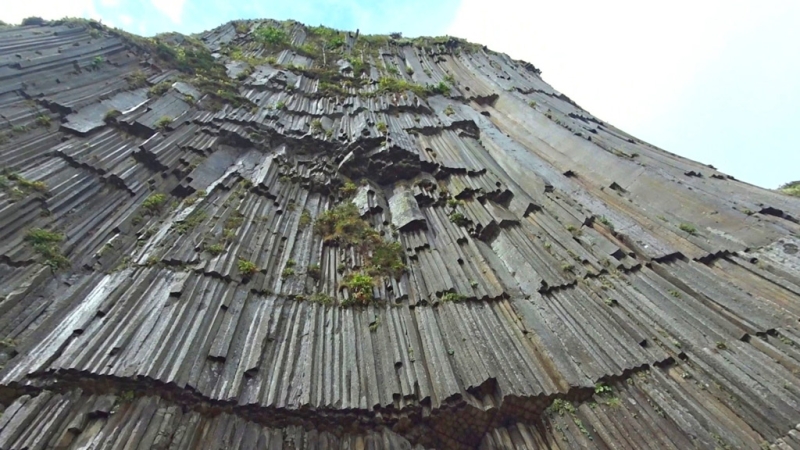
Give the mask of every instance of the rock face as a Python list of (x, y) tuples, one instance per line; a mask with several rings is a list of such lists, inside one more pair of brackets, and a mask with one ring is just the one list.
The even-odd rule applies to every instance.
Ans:
[(233, 22), (195, 37), (169, 35), (147, 40), (90, 22), (74, 20), (0, 29), (0, 362), (0, 448), (303, 448), (381, 449), (422, 448), (798, 448), (800, 415), (800, 199), (738, 182), (712, 168), (654, 148), (593, 116), (544, 82), (535, 66), (454, 38), (394, 39), (270, 21)]

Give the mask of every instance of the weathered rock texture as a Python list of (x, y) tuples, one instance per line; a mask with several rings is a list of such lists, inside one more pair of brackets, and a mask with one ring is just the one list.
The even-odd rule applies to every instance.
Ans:
[[(655, 148), (596, 118), (544, 82), (534, 66), (456, 39), (389, 39), (267, 21), (230, 23), (191, 39), (173, 35), (150, 41), (79, 20), (0, 29), (0, 275), (1, 390), (0, 448), (347, 448), (800, 448), (800, 199), (738, 182), (714, 169)], [(364, 271), (368, 255), (353, 246), (326, 244), (313, 225), (321, 213), (349, 201), (385, 240), (402, 244), (406, 269), (399, 274), (374, 276), (371, 302), (348, 287), (348, 276)]]

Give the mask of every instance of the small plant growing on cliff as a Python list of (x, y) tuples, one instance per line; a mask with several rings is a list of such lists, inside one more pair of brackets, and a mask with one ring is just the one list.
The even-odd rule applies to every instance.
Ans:
[(286, 105), (284, 101), (280, 101), (275, 104), (275, 109), (280, 110), (284, 109)]
[(286, 32), (282, 29), (270, 26), (258, 28), (255, 32), (256, 39), (264, 44), (274, 45), (278, 45), (282, 44), (286, 42), (288, 38)]
[[(172, 83), (167, 81), (163, 81), (151, 87), (148, 91), (148, 96), (153, 97), (158, 97), (162, 95), (168, 91), (172, 87)], [(143, 82), (146, 83), (146, 77)], [(136, 79), (134, 80), (138, 82), (140, 80)], [(141, 75), (144, 76), (144, 74)]]
[(697, 233), (695, 226), (685, 223), (681, 223), (679, 226), (680, 229), (685, 232), (690, 234), (691, 235), (696, 235)]
[(152, 194), (146, 199), (143, 201), (142, 205), (147, 211), (153, 213), (158, 212), (166, 201), (166, 194), (156, 193), (158, 194)]
[(225, 251), (225, 249), (223, 245), (218, 243), (219, 244), (208, 245), (210, 246), (204, 247), (206, 251), (213, 256), (217, 256), (221, 254)]
[(467, 299), (467, 296), (458, 293), (452, 292), (448, 292), (443, 295), (442, 300), (444, 302), (458, 302), (463, 301)]
[(28, 191), (33, 190), (45, 193), (48, 189), (46, 183), (42, 181), (35, 181), (29, 180), (15, 173), (10, 173), (7, 177), (8, 180), (15, 181), (19, 190), (24, 191)]
[(404, 251), (400, 243), (396, 242), (381, 242), (373, 246), (372, 251), (372, 255), (369, 259), (368, 271), (370, 275), (390, 275), (398, 277), (406, 270), (406, 266), (403, 262)]
[(39, 126), (47, 128), (51, 125), (51, 119), (49, 116), (45, 115), (40, 115), (36, 118), (36, 122)]
[(348, 197), (354, 195), (358, 188), (353, 182), (347, 181), (339, 190), (340, 192), (343, 196)]
[(50, 267), (54, 271), (68, 267), (70, 263), (68, 259), (60, 252), (59, 245), (66, 238), (63, 234), (49, 231), (39, 228), (33, 228), (26, 233), (25, 241), (32, 245), (33, 251), (43, 258), (44, 264)]
[(454, 209), (458, 206), (463, 204), (463, 202), (453, 197), (452, 197), (447, 200), (447, 204), (450, 208)]
[(779, 191), (785, 194), (792, 196), (800, 197), (800, 180), (784, 184), (779, 187)]
[(451, 92), (451, 88), (446, 82), (442, 81), (435, 85), (430, 85), (426, 87), (427, 93), (432, 95), (437, 94), (445, 96), (449, 96)]
[(112, 121), (121, 115), (121, 111), (114, 109), (107, 111), (104, 116), (104, 121), (107, 122)]
[(455, 212), (449, 215), (449, 219), (450, 221), (458, 226), (463, 227), (467, 226), (469, 223), (469, 219), (467, 219), (465, 215), (459, 212)]
[(163, 130), (174, 121), (172, 118), (167, 116), (163, 116), (156, 121), (154, 125), (155, 129)]
[(376, 124), (376, 127), (377, 131), (383, 134), (385, 134), (388, 130), (387, 124), (386, 123), (381, 121)]
[(117, 398), (117, 401), (122, 404), (130, 403), (134, 400), (135, 396), (135, 392), (128, 390), (130, 391), (127, 391), (121, 392)]
[(604, 216), (599, 216), (597, 219), (598, 221), (613, 231), (614, 227), (610, 220)]
[(257, 266), (252, 262), (248, 260), (239, 259), (237, 265), (238, 270), (243, 276), (247, 277), (251, 276), (257, 272)]
[(311, 217), (310, 212), (306, 209), (304, 209), (300, 216), (298, 223), (300, 229), (303, 229), (311, 223)]
[(347, 289), (351, 294), (354, 300), (362, 304), (369, 304), (373, 299), (373, 291), (374, 280), (370, 275), (362, 273), (351, 273), (346, 276), (343, 281), (341, 287)]
[(323, 131), (323, 126), (321, 120), (317, 119), (316, 119), (311, 122), (310, 127), (311, 132), (317, 133)]
[(603, 383), (597, 383), (595, 386), (595, 394), (597, 395), (601, 395), (608, 394), (612, 393), (612, 388), (608, 386)]
[(145, 73), (140, 70), (134, 72), (125, 76), (126, 81), (127, 81), (130, 88), (137, 88), (144, 87), (147, 83), (147, 77)]
[(448, 105), (444, 110), (444, 114), (448, 116), (455, 114), (455, 110), (453, 109), (452, 105)]
[(32, 16), (30, 17), (24, 18), (21, 23), (22, 26), (40, 25), (38, 26), (45, 25), (46, 21), (42, 18), (37, 16)]
[(317, 264), (313, 264), (308, 266), (307, 271), (308, 276), (316, 280), (320, 279), (321, 273), (321, 269), (319, 265)]

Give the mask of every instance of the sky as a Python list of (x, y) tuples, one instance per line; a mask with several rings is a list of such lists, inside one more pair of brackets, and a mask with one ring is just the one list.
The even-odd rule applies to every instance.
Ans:
[(93, 18), (135, 33), (147, 36), (166, 31), (199, 32), (233, 19), (254, 18), (293, 19), (311, 25), (323, 25), (371, 34), (401, 32), (407, 37), (448, 34), (461, 37), (534, 64), (542, 71), (543, 79), (597, 117), (660, 148), (715, 167), (740, 180), (770, 189), (800, 178), (800, 25), (800, 0), (672, 0), (668, 2), (643, 2), (639, 0), (407, 0), (403, 1), (345, 0), (239, 2), (203, 0), (31, 0), (11, 3), (0, 10), (0, 20), (14, 24), (31, 15), (51, 19), (67, 16)]

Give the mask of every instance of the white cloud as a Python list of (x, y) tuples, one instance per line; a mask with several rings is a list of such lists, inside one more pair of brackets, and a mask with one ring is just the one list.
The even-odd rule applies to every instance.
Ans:
[(101, 19), (95, 8), (93, 0), (53, 1), (19, 1), (7, 0), (2, 8), (0, 8), (0, 19), (8, 23), (17, 24), (27, 17), (36, 16), (49, 20), (58, 19), (66, 17), (79, 17), (97, 19)]
[(119, 22), (123, 24), (123, 25), (127, 27), (131, 25), (133, 23), (133, 19), (130, 15), (121, 14), (118, 18)]
[(637, 0), (540, 1), (492, 0), (463, 0), (448, 33), (466, 38), (532, 63), (543, 70), (545, 80), (600, 118), (621, 126), (636, 126), (651, 118), (685, 90), (696, 72), (706, 63), (706, 56), (719, 50), (735, 30), (744, 26), (756, 12), (754, 1), (710, 0), (675, 0), (668, 2), (644, 2)]
[(151, 4), (159, 11), (168, 17), (174, 24), (180, 24), (182, 20), (182, 15), (186, 0), (151, 0)]

